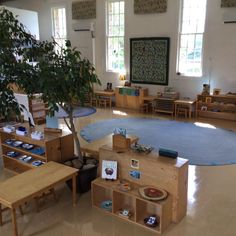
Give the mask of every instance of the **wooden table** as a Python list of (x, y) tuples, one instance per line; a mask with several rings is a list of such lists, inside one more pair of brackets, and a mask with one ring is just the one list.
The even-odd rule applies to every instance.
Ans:
[[(114, 134), (109, 134), (102, 138), (94, 141), (85, 145), (82, 148), (81, 146), (81, 151), (85, 154), (87, 153), (92, 155), (96, 158), (99, 159), (99, 150), (102, 146), (107, 145), (111, 145), (112, 147), (112, 135)], [(129, 138), (131, 140), (131, 144), (135, 143), (137, 142), (139, 138), (137, 136), (131, 135), (127, 135), (126, 138)]]
[(11, 210), (12, 219), (14, 236), (18, 235), (17, 227), (16, 214), (16, 208), (19, 207), (26, 202), (53, 188), (57, 184), (72, 179), (73, 187), (72, 195), (73, 197), (73, 205), (76, 205), (77, 200), (76, 193), (76, 177), (78, 170), (74, 168), (69, 167), (65, 165), (54, 162), (49, 162), (39, 167), (31, 170), (30, 170), (10, 178), (0, 184), (0, 225), (2, 225), (2, 210), (1, 205), (5, 206)]
[(113, 91), (109, 91), (95, 90), (94, 93), (96, 95), (100, 97), (100, 96), (107, 97), (109, 100), (109, 105), (111, 109), (112, 106), (112, 97), (116, 96), (115, 95), (115, 92)]
[(176, 100), (174, 101), (175, 107), (175, 116), (177, 116), (177, 107), (179, 106), (183, 107), (187, 107), (188, 109), (188, 114), (189, 118), (191, 118), (192, 110), (193, 112), (193, 107), (196, 102), (197, 101), (189, 100)]

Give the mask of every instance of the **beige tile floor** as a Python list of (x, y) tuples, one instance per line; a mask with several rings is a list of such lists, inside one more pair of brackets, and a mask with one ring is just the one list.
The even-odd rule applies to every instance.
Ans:
[[(229, 165), (227, 166), (209, 167), (189, 166), (189, 175), (188, 208), (186, 217), (178, 224), (173, 224), (162, 234), (168, 236), (236, 236), (236, 189), (235, 185), (236, 175), (236, 165)], [(78, 204), (76, 207), (72, 207), (71, 194), (66, 185), (62, 185), (57, 188), (57, 194), (59, 198), (59, 202), (55, 203), (53, 200), (49, 199), (43, 204), (40, 212), (36, 214), (34, 202), (28, 203), (24, 208), (25, 215), (23, 217), (18, 213), (17, 218), (20, 236), (30, 236), (42, 235), (49, 236), (53, 235), (62, 236), (125, 236), (132, 235), (139, 236), (156, 235), (143, 229), (110, 216), (102, 213), (91, 207), (90, 196), (90, 192), (79, 196)], [(97, 113), (91, 116), (76, 120), (76, 124), (79, 129), (85, 125), (100, 120), (121, 117), (145, 116), (152, 117), (157, 117), (157, 115), (146, 115), (128, 111), (122, 111), (106, 109), (102, 110), (98, 109)], [(208, 123), (214, 126), (236, 130), (236, 123), (228, 121), (205, 119), (198, 119), (198, 122)], [(4, 218), (5, 224), (0, 229), (0, 236), (5, 236), (12, 235), (12, 229), (10, 212), (4, 212)], [(13, 174), (0, 168), (0, 182)], [(229, 153), (225, 155), (236, 155), (236, 153)], [(162, 116), (163, 120), (170, 116)], [(82, 145), (86, 142), (81, 140)]]

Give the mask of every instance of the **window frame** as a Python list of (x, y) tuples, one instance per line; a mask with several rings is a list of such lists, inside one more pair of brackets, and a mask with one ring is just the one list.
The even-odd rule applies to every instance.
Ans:
[[(184, 76), (184, 77), (201, 78), (203, 75), (204, 70), (203, 66), (204, 58), (204, 53), (205, 35), (206, 22), (207, 4), (207, 0), (206, 0), (205, 7), (205, 14), (204, 21), (203, 30), (201, 33), (196, 30), (191, 32), (183, 32), (183, 28), (184, 12), (184, 1), (188, 1), (186, 0), (181, 0), (180, 2), (180, 6), (179, 15), (180, 15), (179, 19), (178, 36), (176, 64), (176, 71), (177, 75)], [(192, 43), (194, 44), (193, 51), (193, 58), (194, 56), (197, 48), (196, 47), (196, 37), (197, 35), (201, 35), (202, 37), (201, 54), (200, 63), (201, 72), (199, 73), (191, 73), (181, 72), (180, 69), (180, 64), (181, 44), (181, 40), (183, 35), (189, 36), (193, 35), (194, 36), (194, 40)], [(187, 54), (186, 56), (185, 60), (187, 58)], [(186, 61), (186, 66), (188, 61)]]
[[(106, 61), (105, 70), (107, 72), (119, 73), (123, 73), (123, 71), (125, 71), (125, 1), (123, 0), (106, 0), (105, 15), (105, 36), (105, 48), (106, 52), (105, 53), (106, 57)], [(108, 7), (109, 3), (113, 3), (117, 2), (123, 2), (124, 6), (124, 13), (121, 13), (119, 10), (119, 19), (121, 14), (123, 14), (124, 16), (124, 34), (122, 35), (116, 35), (110, 36), (109, 33), (109, 16), (110, 16)], [(123, 61), (124, 67), (123, 69), (117, 68), (119, 69), (109, 68), (109, 39), (113, 39), (115, 38), (119, 39), (120, 37), (123, 41), (124, 49)], [(119, 27), (121, 26), (119, 21)]]
[[(57, 40), (62, 40), (66, 41), (68, 38), (68, 27), (67, 23), (68, 25), (67, 13), (67, 9), (66, 5), (53, 5), (55, 6), (51, 6), (51, 20), (52, 32), (52, 36), (55, 40), (57, 43)], [(65, 9), (65, 37), (60, 38), (55, 35), (54, 36), (55, 30), (55, 23), (53, 14), (53, 10), (56, 9), (61, 9), (61, 8)], [(65, 42), (63, 46), (64, 48), (65, 46)]]

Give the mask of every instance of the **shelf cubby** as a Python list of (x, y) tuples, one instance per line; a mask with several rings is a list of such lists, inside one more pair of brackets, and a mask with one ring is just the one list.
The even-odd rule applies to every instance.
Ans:
[[(159, 201), (151, 201), (144, 199), (138, 194), (138, 190), (141, 186), (135, 183), (131, 183), (131, 190), (126, 192), (119, 190), (119, 181), (108, 181), (98, 178), (92, 182), (92, 205), (97, 208), (101, 209), (101, 203), (106, 200), (112, 200), (112, 212), (107, 212), (110, 214), (118, 217), (124, 220), (135, 224), (153, 232), (158, 233), (162, 233), (167, 227), (171, 223), (172, 215), (172, 197), (169, 195), (166, 199)], [(147, 217), (154, 214), (160, 218), (160, 224), (155, 227), (149, 227), (145, 225), (144, 220)], [(120, 209), (129, 209), (132, 213), (131, 218), (127, 218), (119, 215)]]

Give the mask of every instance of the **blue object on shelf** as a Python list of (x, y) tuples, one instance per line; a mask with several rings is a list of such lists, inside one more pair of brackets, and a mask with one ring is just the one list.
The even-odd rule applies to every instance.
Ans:
[(111, 212), (112, 210), (112, 201), (110, 200), (106, 200), (101, 203), (101, 208), (107, 211)]
[(162, 156), (173, 158), (177, 158), (178, 156), (178, 152), (177, 151), (161, 148), (159, 148), (159, 155)]
[(45, 153), (45, 149), (46, 148), (39, 147), (29, 150), (28, 151), (34, 154), (39, 155), (43, 155)]

